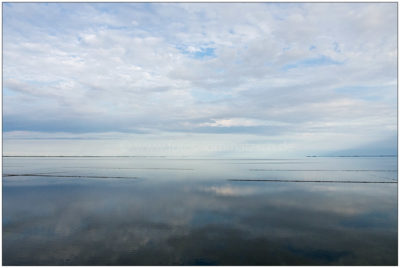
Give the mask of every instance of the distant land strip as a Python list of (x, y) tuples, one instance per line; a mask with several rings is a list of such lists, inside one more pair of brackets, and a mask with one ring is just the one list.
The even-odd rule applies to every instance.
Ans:
[(322, 169), (318, 170), (314, 170), (298, 169), (299, 170), (293, 169), (289, 170), (281, 169), (249, 169), (249, 171), (330, 171), (328, 172), (336, 171), (341, 172), (339, 171), (348, 172), (397, 172), (397, 170), (326, 170)]
[(394, 184), (398, 182), (396, 181), (359, 181), (339, 180), (290, 180), (272, 179), (228, 179), (228, 181), (247, 182), (283, 182), (308, 183), (306, 182), (313, 183), (389, 183)]
[(397, 155), (346, 155), (330, 156), (320, 156), (314, 155), (310, 155), (305, 157), (349, 157), (351, 158), (356, 157), (397, 157)]
[(51, 177), (70, 178), (106, 178), (125, 179), (137, 179), (137, 177), (122, 177), (118, 176), (114, 177), (106, 176), (100, 176), (82, 175), (59, 175), (41, 174), (3, 174), (3, 177)]

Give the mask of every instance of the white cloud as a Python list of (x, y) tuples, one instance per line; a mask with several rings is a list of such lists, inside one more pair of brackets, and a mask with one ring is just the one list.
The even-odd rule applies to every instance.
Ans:
[[(216, 3), (210, 4), (186, 3), (176, 4), (164, 3), (146, 4), (136, 3), (114, 4), (61, 4), (9, 3), (4, 6), (3, 56), (4, 94), (4, 131), (18, 131), (62, 132), (66, 133), (101, 132), (191, 133), (218, 132), (222, 129), (235, 135), (257, 135), (295, 139), (301, 135), (310, 134), (321, 138), (321, 143), (333, 135), (345, 139), (353, 135), (355, 143), (366, 144), (392, 136), (396, 133), (397, 47), (397, 11), (395, 3), (310, 3), (306, 4), (240, 3)], [(324, 151), (324, 145), (311, 145), (310, 151)], [(305, 141), (299, 141), (293, 148), (304, 148)], [(343, 148), (352, 144), (342, 141)]]

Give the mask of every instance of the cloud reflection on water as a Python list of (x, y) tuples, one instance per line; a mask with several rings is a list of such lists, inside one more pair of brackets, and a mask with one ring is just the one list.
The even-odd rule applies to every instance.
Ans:
[(285, 184), (233, 183), (217, 181), (170, 181), (166, 178), (164, 182), (154, 183), (150, 181), (114, 183), (98, 180), (87, 183), (76, 182), (67, 184), (49, 185), (5, 186), (3, 208), (3, 261), (5, 265), (58, 265), (62, 264), (79, 265), (183, 265), (213, 264), (226, 265), (254, 265), (335, 264), (340, 265), (397, 264), (396, 186), (392, 185), (338, 185), (320, 186), (316, 184), (299, 185)]

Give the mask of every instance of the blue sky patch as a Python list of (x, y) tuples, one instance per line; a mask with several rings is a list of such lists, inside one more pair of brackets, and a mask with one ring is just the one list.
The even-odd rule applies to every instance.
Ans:
[(213, 47), (202, 47), (184, 46), (180, 46), (176, 47), (181, 51), (181, 53), (189, 56), (190, 57), (197, 59), (209, 58), (213, 58), (216, 57), (215, 50), (215, 48)]
[(283, 66), (283, 70), (285, 71), (296, 68), (307, 67), (315, 67), (329, 65), (338, 65), (342, 64), (341, 62), (333, 60), (330, 58), (326, 56), (320, 56), (318, 57), (305, 59), (291, 64), (287, 64)]

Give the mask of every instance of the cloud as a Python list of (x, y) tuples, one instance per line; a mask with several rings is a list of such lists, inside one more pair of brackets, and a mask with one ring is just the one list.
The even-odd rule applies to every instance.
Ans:
[(346, 137), (356, 135), (361, 143), (369, 144), (372, 136), (378, 142), (394, 135), (396, 131), (397, 47), (397, 9), (394, 3), (300, 3), (296, 4), (252, 3), (177, 3), (6, 3), (4, 7), (3, 62), (4, 92), (3, 97), (4, 131), (91, 133), (124, 132), (141, 133), (224, 133), (271, 136), (276, 135), (297, 137), (303, 135), (336, 135)]

